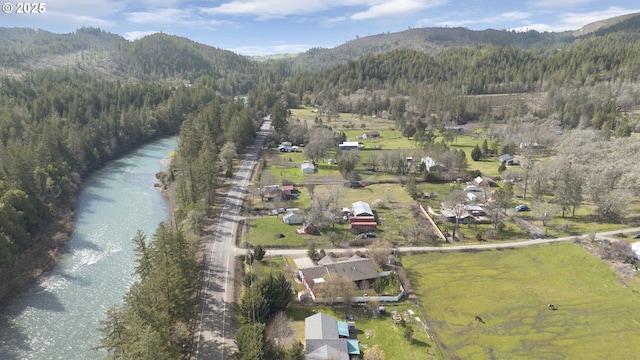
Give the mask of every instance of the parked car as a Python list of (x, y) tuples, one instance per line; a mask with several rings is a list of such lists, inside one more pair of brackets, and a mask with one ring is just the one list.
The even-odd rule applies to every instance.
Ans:
[(377, 238), (377, 235), (374, 233), (369, 232), (367, 233), (361, 233), (356, 237), (357, 241), (358, 239), (371, 238)]
[(478, 189), (477, 187), (473, 185), (470, 185), (466, 187), (465, 186), (464, 191), (470, 191), (474, 192), (479, 190)]
[(632, 238), (635, 239), (640, 239), (640, 233), (636, 233), (632, 235)]
[(281, 214), (285, 212), (285, 209), (283, 208), (277, 208), (279, 209), (275, 209), (271, 211), (271, 213), (272, 215), (276, 215)]
[(518, 212), (527, 211), (529, 210), (528, 206), (523, 204), (521, 205), (516, 206), (515, 210)]

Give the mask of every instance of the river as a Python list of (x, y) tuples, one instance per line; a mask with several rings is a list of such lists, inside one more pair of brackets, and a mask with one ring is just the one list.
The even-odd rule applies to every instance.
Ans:
[(7, 306), (0, 309), (0, 360), (47, 359), (102, 359), (106, 353), (91, 349), (100, 344), (101, 333), (97, 330), (108, 308), (113, 304), (121, 304), (123, 296), (135, 279), (132, 275), (135, 265), (134, 245), (131, 240), (139, 229), (151, 237), (159, 223), (168, 219), (168, 207), (159, 190), (154, 187), (156, 173), (162, 169), (161, 160), (176, 148), (177, 136), (152, 142), (112, 162), (86, 180), (77, 205), (74, 231), (57, 264), (44, 278), (42, 282), (27, 289)]

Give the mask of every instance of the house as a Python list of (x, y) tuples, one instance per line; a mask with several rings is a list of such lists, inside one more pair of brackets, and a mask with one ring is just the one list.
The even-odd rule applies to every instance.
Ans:
[(315, 300), (317, 299), (316, 293), (322, 286), (326, 279), (337, 276), (345, 277), (355, 282), (360, 289), (368, 289), (373, 281), (381, 276), (378, 272), (375, 264), (371, 258), (362, 258), (355, 256), (347, 260), (341, 261), (332, 261), (328, 258), (321, 259), (317, 266), (299, 269), (299, 275), (310, 296)]
[(468, 201), (473, 202), (477, 201), (478, 199), (477, 195), (472, 192), (467, 192), (466, 195)]
[(365, 202), (361, 201), (359, 201), (352, 204), (352, 209), (351, 214), (354, 216), (374, 216), (374, 215), (369, 204)]
[(298, 234), (302, 234), (313, 235), (318, 234), (317, 230), (314, 225), (308, 222), (307, 222), (305, 223), (304, 223), (302, 228), (301, 229), (297, 229), (296, 232)]
[(292, 225), (299, 225), (303, 224), (304, 220), (302, 216), (299, 211), (292, 209), (288, 209), (284, 214), (282, 220), (285, 224)]
[[(350, 328), (348, 323), (338, 320), (331, 316), (324, 313), (318, 313), (305, 318), (305, 338), (306, 360), (322, 360), (331, 359), (342, 360), (359, 359), (361, 354), (358, 340), (352, 338)], [(355, 334), (355, 325), (353, 332)]]
[(301, 166), (301, 170), (303, 174), (311, 174), (315, 173), (315, 166), (312, 164), (308, 162), (304, 162)]
[(372, 132), (367, 132), (363, 133), (362, 138), (365, 139), (379, 138), (380, 136), (379, 132), (375, 131), (370, 131)]
[(261, 192), (261, 199), (262, 201), (266, 201), (268, 202), (274, 199), (276, 195), (280, 190), (279, 185), (265, 185)]
[(283, 200), (288, 200), (296, 198), (299, 196), (299, 191), (292, 185), (283, 185), (282, 188), (281, 196)]
[(421, 159), (421, 163), (425, 166), (425, 170), (429, 172), (443, 172), (448, 171), (446, 167), (440, 164), (432, 158), (430, 157), (425, 157)]
[[(463, 210), (460, 214), (458, 218), (458, 222), (462, 224), (467, 224), (476, 222), (473, 216), (469, 211)], [(449, 222), (456, 223), (456, 211), (453, 209), (442, 208), (441, 213)]]
[(492, 179), (488, 177), (484, 176), (479, 176), (474, 179), (474, 181), (477, 186), (481, 186), (498, 187), (498, 184)]
[(504, 164), (507, 165), (513, 165), (515, 161), (514, 157), (509, 154), (504, 154), (499, 156), (499, 161)]
[(339, 145), (339, 150), (347, 150), (358, 149), (359, 145), (358, 142), (344, 142), (340, 144)]

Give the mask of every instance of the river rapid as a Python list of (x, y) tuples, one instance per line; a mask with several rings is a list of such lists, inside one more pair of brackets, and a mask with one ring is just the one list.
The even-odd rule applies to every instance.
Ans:
[(8, 305), (0, 309), (0, 360), (47, 359), (102, 359), (106, 353), (92, 349), (99, 345), (102, 335), (98, 329), (107, 309), (114, 304), (121, 304), (123, 296), (134, 281), (135, 255), (132, 239), (138, 230), (144, 231), (150, 238), (160, 222), (168, 220), (169, 214), (168, 206), (160, 191), (154, 187), (156, 173), (163, 169), (162, 161), (177, 147), (177, 136), (155, 141), (111, 162), (87, 179), (78, 200), (74, 225), (74, 231), (57, 264), (39, 283), (32, 286), (19, 295)]

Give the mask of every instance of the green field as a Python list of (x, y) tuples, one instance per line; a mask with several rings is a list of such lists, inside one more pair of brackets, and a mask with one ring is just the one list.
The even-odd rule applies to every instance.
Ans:
[[(478, 359), (638, 359), (640, 306), (640, 287), (636, 279), (622, 279), (604, 263), (596, 259), (577, 245), (564, 243), (552, 245), (512, 250), (478, 252), (440, 253), (406, 256), (402, 260), (425, 311), (429, 324), (434, 331), (447, 358)], [(483, 317), (484, 325), (474, 320), (476, 315)], [(557, 307), (556, 312), (547, 308), (549, 302)]]

